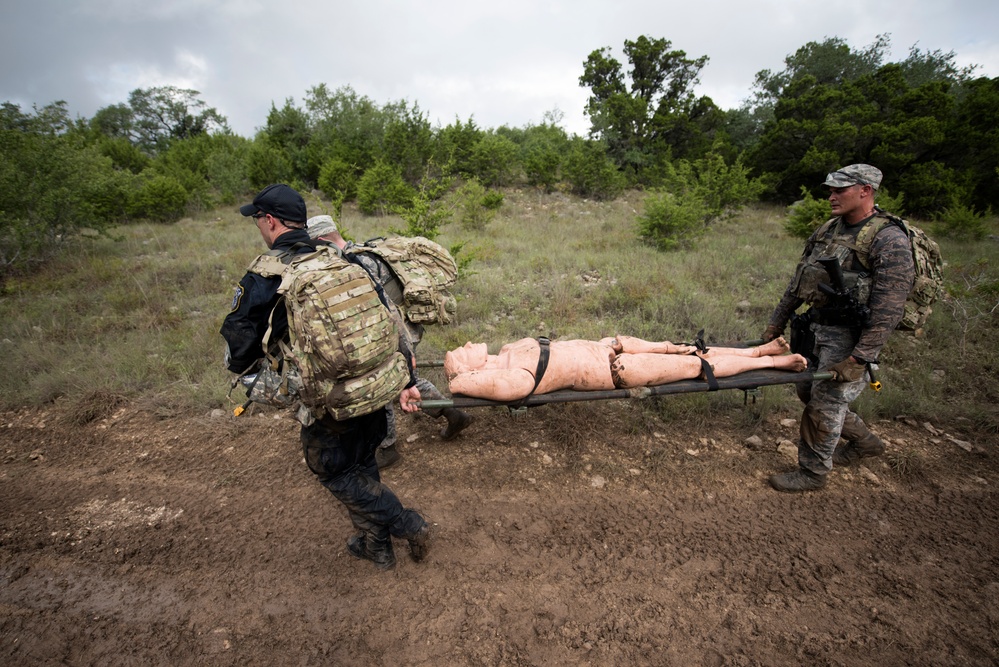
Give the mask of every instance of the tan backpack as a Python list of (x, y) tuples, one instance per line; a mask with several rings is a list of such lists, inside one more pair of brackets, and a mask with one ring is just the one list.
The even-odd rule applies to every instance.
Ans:
[[(903, 317), (896, 329), (918, 332), (922, 329), (932, 311), (932, 306), (944, 292), (943, 263), (938, 244), (928, 237), (924, 231), (902, 219), (876, 208), (876, 217), (867, 223), (857, 236), (855, 250), (858, 260), (865, 269), (870, 269), (869, 259), (870, 249), (876, 235), (889, 224), (894, 224), (900, 227), (909, 238), (915, 267), (915, 278), (914, 283), (905, 303)], [(838, 218), (834, 218), (824, 223), (817, 236), (822, 237), (832, 226)]]
[(456, 311), (456, 300), (448, 290), (456, 282), (458, 270), (456, 262), (446, 248), (424, 237), (412, 237), (396, 236), (388, 238), (376, 238), (351, 248), (348, 252), (355, 253), (369, 252), (379, 256), (388, 264), (402, 285), (403, 301), (401, 308), (409, 321), (418, 324), (451, 323)]
[[(325, 409), (335, 420), (342, 420), (369, 413), (388, 404), (402, 391), (409, 379), (409, 371), (405, 358), (398, 350), (398, 329), (387, 309), (382, 303), (367, 272), (343, 258), (334, 246), (320, 246), (313, 252), (301, 254), (271, 251), (257, 258), (247, 270), (268, 277), (282, 277), (278, 293), (282, 298), (275, 308), (285, 307), (288, 318), (288, 339), (277, 342), (283, 365), (281, 391), (288, 395), (299, 385), (298, 398), (308, 407)], [(270, 324), (262, 342), (272, 372), (282, 368), (281, 360), (270, 353)]]

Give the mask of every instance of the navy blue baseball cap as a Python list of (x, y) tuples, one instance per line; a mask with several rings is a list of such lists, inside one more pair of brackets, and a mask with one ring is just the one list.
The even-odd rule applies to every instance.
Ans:
[(251, 216), (261, 212), (269, 214), (281, 220), (290, 222), (305, 223), (308, 216), (305, 202), (301, 195), (287, 184), (274, 184), (265, 188), (253, 199), (252, 203), (240, 207), (240, 213), (244, 216)]

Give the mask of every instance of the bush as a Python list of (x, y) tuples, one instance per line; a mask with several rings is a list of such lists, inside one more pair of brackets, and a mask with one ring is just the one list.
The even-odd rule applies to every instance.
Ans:
[(472, 147), (471, 164), (475, 176), (484, 186), (497, 186), (508, 185), (513, 179), (517, 163), (519, 148), (511, 139), (495, 134), (484, 134), (478, 142)]
[(217, 135), (212, 137), (212, 149), (205, 160), (204, 166), (205, 176), (211, 188), (214, 199), (217, 204), (232, 204), (251, 188), (247, 174), (249, 147), (249, 142), (245, 139), (231, 135)]
[(359, 210), (368, 215), (383, 214), (399, 207), (407, 207), (411, 205), (415, 194), (413, 188), (405, 182), (398, 167), (379, 161), (365, 172), (358, 182), (357, 191), (357, 199)]
[(573, 140), (563, 168), (564, 175), (574, 193), (586, 197), (591, 197), (598, 200), (608, 200), (616, 198), (626, 186), (625, 177), (618, 170), (612, 159), (608, 156), (606, 147), (603, 143), (586, 140), (577, 137)]
[(555, 147), (549, 144), (540, 142), (534, 142), (525, 147), (522, 157), (522, 162), (527, 182), (531, 185), (541, 187), (548, 193), (552, 192), (559, 178), (559, 169), (562, 159), (560, 154)]
[(130, 217), (147, 219), (162, 222), (172, 222), (180, 219), (184, 214), (188, 196), (187, 192), (177, 180), (170, 176), (154, 175), (147, 171), (140, 175), (140, 185), (130, 198), (128, 212)]
[(121, 219), (131, 177), (130, 172), (115, 170), (111, 159), (103, 155), (93, 146), (78, 146), (65, 136), (53, 136), (25, 131), (0, 129), (0, 265), (0, 282), (6, 273), (43, 261), (61, 244), (74, 239), (87, 229), (104, 233)]
[(787, 210), (788, 216), (784, 223), (785, 230), (793, 237), (808, 238), (821, 225), (832, 217), (831, 206), (827, 199), (815, 199), (806, 187), (801, 186), (802, 199), (789, 206)]
[(494, 211), (499, 209), (502, 205), (505, 198), (501, 191), (493, 190), (487, 190), (482, 198), (482, 204), (486, 209)]
[[(496, 215), (496, 209), (502, 202), (502, 194), (495, 191), (489, 191), (476, 180), (471, 178), (455, 194), (458, 219), (462, 228), (471, 231), (482, 231)], [(499, 195), (499, 204), (493, 204), (497, 199), (491, 195)], [(490, 205), (486, 204), (488, 198)]]
[(358, 179), (355, 168), (341, 159), (333, 158), (325, 162), (320, 170), (318, 182), (319, 189), (326, 195), (332, 198), (341, 194), (344, 201), (352, 201), (357, 197)]
[(904, 193), (900, 192), (897, 196), (892, 196), (886, 188), (882, 187), (877, 191), (876, 200), (876, 205), (884, 211), (900, 217), (905, 217), (904, 197)]
[(917, 215), (931, 215), (962, 204), (966, 199), (966, 191), (959, 183), (955, 170), (935, 161), (915, 164), (899, 178), (899, 189), (906, 193), (906, 199), (910, 212)]
[(984, 214), (977, 212), (972, 207), (960, 206), (947, 207), (937, 217), (937, 221), (934, 227), (934, 232), (939, 235), (961, 240), (971, 240), (978, 241), (984, 239), (988, 232), (988, 226), (986, 220), (986, 215), (991, 215), (991, 210)]
[(639, 217), (639, 236), (645, 242), (661, 250), (671, 250), (690, 247), (696, 239), (705, 233), (711, 214), (708, 206), (703, 198), (693, 193), (674, 193), (658, 190), (644, 200), (644, 212)]
[(247, 176), (252, 189), (258, 191), (271, 184), (278, 183), (290, 183), (294, 178), (294, 171), (291, 163), (282, 150), (270, 145), (265, 141), (257, 139), (249, 148), (247, 159)]
[(693, 164), (697, 184), (703, 197), (715, 216), (737, 212), (747, 203), (757, 200), (765, 188), (759, 179), (750, 179), (746, 168), (738, 160), (731, 166), (726, 163), (722, 156), (716, 153), (711, 153)]

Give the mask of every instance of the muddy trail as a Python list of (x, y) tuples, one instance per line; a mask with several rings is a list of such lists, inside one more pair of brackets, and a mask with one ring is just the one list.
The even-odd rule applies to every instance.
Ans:
[(429, 560), (416, 565), (397, 543), (398, 566), (387, 574), (349, 556), (344, 546), (351, 527), (343, 508), (315, 480), (302, 461), (295, 423), (285, 413), (263, 412), (242, 417), (170, 415), (135, 404), (110, 402), (101, 410), (27, 410), (0, 414), (0, 662), (11, 665), (993, 665), (999, 663), (999, 502), (995, 445), (952, 425), (885, 420), (871, 425), (890, 445), (886, 456), (834, 471), (825, 491), (802, 495), (779, 495), (766, 485), (767, 474), (793, 468), (787, 445), (797, 431), (791, 414), (769, 415), (753, 426), (726, 412), (707, 423), (659, 425), (631, 402), (610, 402), (540, 407), (518, 417), (496, 408), (475, 409), (476, 421), (456, 442), (442, 442), (435, 421), (420, 414), (399, 423), (402, 462), (384, 472), (384, 479), (403, 500), (437, 524)]

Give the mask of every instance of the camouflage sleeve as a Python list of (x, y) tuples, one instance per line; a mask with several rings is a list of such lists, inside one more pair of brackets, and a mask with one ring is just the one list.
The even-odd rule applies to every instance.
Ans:
[(871, 294), (868, 303), (871, 313), (868, 327), (863, 330), (852, 356), (875, 362), (881, 349), (904, 315), (904, 305), (913, 284), (915, 273), (910, 242), (903, 231), (895, 225), (888, 225), (874, 238), (871, 248), (870, 257), (872, 280)]
[(377, 282), (383, 286), (395, 277), (393, 272), (387, 263), (371, 253), (360, 252), (355, 255), (362, 265)]

